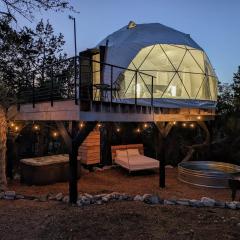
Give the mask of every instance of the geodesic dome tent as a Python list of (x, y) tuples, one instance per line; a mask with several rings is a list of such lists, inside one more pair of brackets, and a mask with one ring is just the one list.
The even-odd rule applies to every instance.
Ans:
[[(120, 95), (121, 99), (127, 102), (132, 102), (136, 96), (138, 101), (144, 104), (150, 104), (151, 95), (153, 97), (155, 106), (178, 108), (183, 107), (210, 108), (215, 108), (217, 99), (217, 78), (213, 68), (205, 52), (189, 35), (173, 29), (158, 23), (150, 24), (131, 24), (122, 28), (105, 38), (99, 45), (107, 45), (107, 50), (104, 62), (130, 69), (130, 70), (123, 70), (119, 69), (114, 71), (114, 83), (118, 83), (120, 87)], [(110, 84), (109, 69), (104, 69), (104, 82)], [(137, 70), (137, 73), (131, 70)]]

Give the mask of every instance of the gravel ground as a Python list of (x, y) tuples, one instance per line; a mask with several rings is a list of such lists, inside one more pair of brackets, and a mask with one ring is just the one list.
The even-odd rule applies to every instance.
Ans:
[(52, 239), (102, 239), (106, 240), (111, 239), (185, 239), (206, 239), (210, 240), (221, 239), (233, 239), (240, 240), (240, 211), (232, 210), (208, 208), (195, 208), (179, 206), (163, 206), (159, 205), (152, 206), (139, 202), (114, 202), (103, 205), (93, 205), (82, 208), (70, 206), (62, 203), (54, 202), (43, 202), (20, 200), (12, 201), (0, 200), (0, 239)]
[[(132, 194), (132, 195), (149, 193), (152, 194), (156, 194), (165, 199), (177, 198), (200, 199), (204, 196), (218, 200), (227, 201), (231, 201), (231, 193), (229, 189), (214, 189), (194, 186), (180, 182), (177, 178), (177, 168), (170, 169), (166, 169), (166, 189), (159, 189), (159, 177), (157, 172), (141, 172), (130, 174), (126, 171), (120, 168), (107, 170), (87, 173), (88, 172), (83, 172), (82, 178), (78, 181), (78, 188), (79, 192), (92, 194), (105, 193), (118, 192)], [(44, 186), (28, 186), (20, 184), (17, 180), (9, 184), (9, 189), (27, 195), (39, 195), (51, 193), (55, 194), (61, 192), (67, 195), (68, 191), (68, 183), (60, 183)], [(240, 199), (238, 195), (236, 199)]]

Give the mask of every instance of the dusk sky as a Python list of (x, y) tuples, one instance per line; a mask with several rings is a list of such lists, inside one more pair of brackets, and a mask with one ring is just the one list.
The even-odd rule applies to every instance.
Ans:
[(19, 23), (20, 27), (24, 24), (34, 26), (42, 18), (46, 20), (49, 19), (54, 28), (56, 33), (61, 32), (64, 34), (66, 43), (64, 51), (70, 56), (74, 54), (73, 33), (73, 23), (68, 18), (69, 13), (76, 18), (77, 26), (77, 43), (78, 51), (94, 47), (104, 38), (109, 34), (128, 24), (130, 20), (140, 23), (146, 23), (157, 22), (190, 34), (193, 39), (205, 50), (209, 57), (220, 81), (225, 82), (232, 82), (233, 72), (237, 71), (238, 65), (240, 65), (240, 20), (239, 16), (240, 6), (240, 0), (150, 0), (146, 1), (142, 0), (123, 0), (119, 1), (109, 0), (76, 0), (71, 3), (80, 13), (78, 14), (66, 12), (64, 13), (44, 12), (36, 14), (34, 22), (30, 23), (23, 19)]

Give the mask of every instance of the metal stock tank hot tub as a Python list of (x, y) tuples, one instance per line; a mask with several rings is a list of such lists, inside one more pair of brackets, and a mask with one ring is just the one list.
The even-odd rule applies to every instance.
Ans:
[(178, 179), (183, 182), (195, 185), (200, 186), (215, 188), (228, 188), (229, 186), (227, 181), (237, 175), (239, 175), (240, 177), (240, 166), (235, 165), (227, 163), (210, 161), (188, 161), (190, 162), (185, 162), (179, 163), (178, 168)]

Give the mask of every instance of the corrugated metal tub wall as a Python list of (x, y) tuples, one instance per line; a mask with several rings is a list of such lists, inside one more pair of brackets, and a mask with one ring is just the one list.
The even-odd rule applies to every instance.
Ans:
[(183, 182), (195, 185), (200, 186), (215, 188), (228, 188), (228, 180), (234, 176), (234, 175), (239, 174), (240, 176), (240, 166), (235, 165), (227, 163), (220, 162), (206, 161), (188, 161), (190, 162), (185, 162), (179, 163), (178, 168), (178, 179)]

